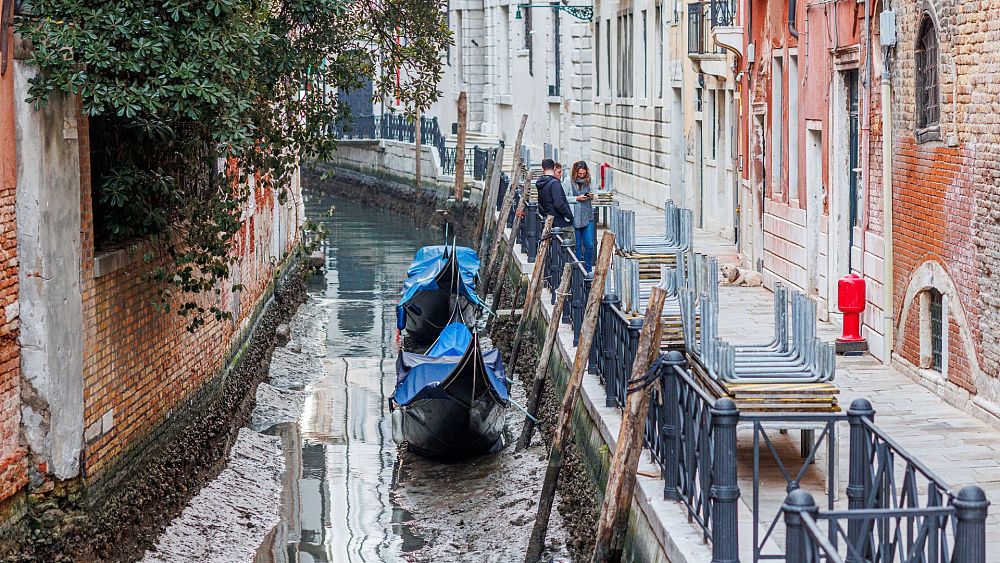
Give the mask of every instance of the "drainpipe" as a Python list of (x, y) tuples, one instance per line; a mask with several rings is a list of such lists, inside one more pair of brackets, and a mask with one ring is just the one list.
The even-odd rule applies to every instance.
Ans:
[(891, 78), (888, 68), (888, 57), (886, 57), (886, 69), (882, 72), (881, 83), (882, 136), (882, 168), (884, 257), (883, 278), (884, 329), (883, 360), (884, 365), (890, 365), (893, 347), (895, 314), (894, 316), (894, 261), (893, 238), (892, 151), (893, 134), (891, 100)]
[(799, 36), (796, 27), (796, 0), (788, 0), (788, 30), (792, 37), (797, 40)]

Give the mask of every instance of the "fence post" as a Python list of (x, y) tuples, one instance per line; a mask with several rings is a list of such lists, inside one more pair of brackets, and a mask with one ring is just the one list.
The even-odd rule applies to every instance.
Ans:
[(986, 521), (989, 503), (984, 491), (979, 486), (966, 486), (960, 490), (953, 502), (956, 512), (955, 545), (952, 561), (956, 563), (986, 563)]
[(739, 412), (734, 402), (728, 398), (720, 398), (711, 409), (714, 452), (712, 463), (712, 483), (710, 491), (712, 506), (712, 563), (739, 563), (738, 522), (738, 509), (737, 505), (740, 494), (737, 478), (736, 451), (736, 428), (739, 417)]
[(666, 357), (666, 365), (663, 372), (663, 395), (665, 419), (662, 431), (665, 438), (665, 451), (663, 464), (664, 496), (665, 500), (679, 500), (678, 484), (679, 480), (679, 462), (680, 412), (679, 383), (676, 369), (685, 369), (687, 364), (686, 360), (683, 354), (676, 350), (671, 350)]
[(616, 355), (613, 346), (612, 332), (614, 328), (614, 320), (611, 314), (621, 301), (616, 294), (605, 294), (602, 299), (602, 313), (607, 315), (606, 322), (602, 322), (600, 326), (602, 333), (599, 341), (602, 345), (600, 366), (601, 376), (604, 382), (606, 398), (606, 407), (616, 406), (615, 380), (614, 372), (616, 368), (611, 365)]
[[(585, 271), (583, 278), (583, 286), (584, 300), (589, 299), (589, 295), (593, 284), (593, 275), (592, 271)], [(594, 360), (595, 356), (593, 352), (596, 346), (593, 343), (591, 349), (588, 353), (588, 362), (587, 373), (593, 373), (596, 368), (596, 364)], [(598, 327), (600, 324), (601, 314), (599, 310), (598, 317)], [(582, 324), (582, 314), (580, 317)]]
[[(869, 439), (867, 427), (863, 423), (863, 419), (867, 418), (871, 420), (874, 416), (874, 410), (871, 404), (867, 399), (859, 398), (852, 402), (847, 413), (850, 430), (849, 477), (846, 493), (848, 498), (848, 509), (853, 510), (865, 509), (865, 494), (870, 485), (870, 478)], [(861, 540), (867, 526), (864, 521), (851, 518), (848, 522), (848, 541), (850, 545), (856, 548), (858, 553), (867, 554), (869, 543)], [(851, 563), (860, 563), (859, 559), (849, 550), (846, 562)]]
[(812, 541), (803, 523), (803, 514), (818, 515), (818, 508), (812, 495), (807, 491), (800, 489), (795, 489), (788, 495), (782, 507), (786, 529), (785, 544), (785, 563), (811, 563), (807, 558), (811, 551), (807, 548)]
[(538, 204), (535, 202), (527, 202), (525, 209), (525, 219), (524, 217), (525, 231), (524, 243), (521, 250), (526, 253), (529, 263), (534, 263), (537, 256), (539, 241), (539, 231), (538, 233), (539, 219), (537, 209)]

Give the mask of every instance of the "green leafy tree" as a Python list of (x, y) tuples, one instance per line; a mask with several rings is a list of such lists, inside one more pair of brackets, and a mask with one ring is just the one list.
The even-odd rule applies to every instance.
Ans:
[[(97, 236), (109, 245), (140, 241), (151, 267), (150, 280), (161, 285), (159, 307), (189, 316), (192, 330), (211, 316), (226, 318), (229, 313), (194, 296), (216, 291), (228, 276), (234, 238), (240, 228), (250, 174), (285, 201), (287, 183), (302, 158), (325, 158), (335, 147), (328, 128), (346, 114), (334, 95), (341, 89), (356, 89), (371, 79), (376, 99), (399, 99), (407, 108), (426, 107), (438, 97), (442, 51), (451, 42), (441, 0), (55, 0), (29, 0), (16, 22), (18, 33), (30, 43), (39, 74), (31, 81), (29, 102), (43, 106), (52, 95), (79, 94), (84, 112), (91, 117), (92, 145), (99, 148), (94, 159), (95, 206), (103, 227)], [(178, 308), (175, 296), (187, 295)]]

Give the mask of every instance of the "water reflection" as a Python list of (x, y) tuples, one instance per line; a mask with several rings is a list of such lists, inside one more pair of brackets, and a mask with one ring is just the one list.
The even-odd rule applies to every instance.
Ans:
[[(423, 541), (411, 534), (407, 523), (413, 518), (404, 508), (393, 504), (391, 492), (396, 454), (385, 406), (395, 383), (395, 305), (408, 264), (418, 247), (439, 242), (437, 232), (419, 228), (413, 222), (338, 199), (314, 195), (306, 199), (307, 216), (326, 225), (332, 233), (323, 248), (326, 258), (325, 283), (310, 283), (311, 300), (303, 307), (316, 308), (327, 316), (324, 358), (315, 358), (316, 373), (306, 379), (304, 389), (307, 394), (302, 418), (298, 424), (280, 424), (270, 431), (282, 437), (286, 465), (280, 522), (257, 552), (256, 563), (398, 561), (403, 553), (423, 547)], [(325, 212), (334, 204), (337, 210), (330, 218)]]

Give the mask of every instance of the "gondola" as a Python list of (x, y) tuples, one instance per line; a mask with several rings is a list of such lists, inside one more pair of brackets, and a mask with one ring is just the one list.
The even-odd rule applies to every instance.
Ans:
[(448, 325), (425, 355), (402, 351), (397, 361), (397, 384), (389, 405), (392, 414), (393, 438), (398, 443), (407, 443), (410, 451), (429, 458), (462, 458), (499, 451), (504, 445), (503, 432), (506, 412), (509, 405), (509, 387), (500, 355), (496, 349), (481, 351), (478, 335), (472, 333), (464, 323), (456, 322)]
[(402, 297), (397, 308), (397, 329), (404, 331), (415, 347), (425, 347), (434, 341), (445, 327), (455, 318), (457, 310), (470, 328), (475, 324), (478, 310), (484, 306), (476, 293), (480, 261), (475, 251), (466, 247), (440, 245), (423, 247), (416, 254), (410, 266), (403, 286)]

